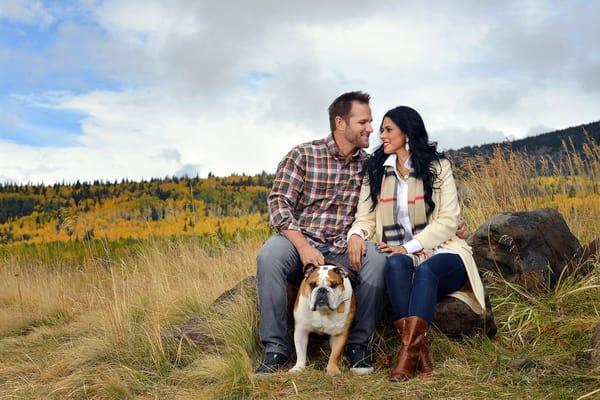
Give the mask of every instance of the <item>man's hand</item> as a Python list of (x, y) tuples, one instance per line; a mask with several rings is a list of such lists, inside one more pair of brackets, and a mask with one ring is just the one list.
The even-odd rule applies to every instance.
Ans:
[(310, 244), (300, 231), (294, 230), (283, 230), (282, 233), (295, 247), (300, 257), (303, 266), (310, 264), (317, 266), (324, 265), (324, 258), (323, 254)]
[(458, 222), (458, 224), (456, 232), (455, 231), (456, 236), (460, 238), (461, 239), (466, 239), (467, 229), (466, 221), (462, 218), (460, 218)]
[(377, 247), (381, 252), (388, 253), (388, 257), (395, 254), (407, 254), (407, 252), (403, 245), (397, 246), (390, 246), (386, 243), (385, 242), (381, 242), (377, 244)]
[(301, 247), (297, 249), (303, 266), (310, 264), (314, 264), (315, 266), (319, 266), (324, 265), (324, 258), (323, 254), (311, 245), (307, 245)]
[(362, 256), (366, 253), (367, 247), (364, 239), (357, 234), (353, 234), (348, 241), (348, 254), (350, 266), (353, 270), (358, 271), (360, 270), (362, 263)]

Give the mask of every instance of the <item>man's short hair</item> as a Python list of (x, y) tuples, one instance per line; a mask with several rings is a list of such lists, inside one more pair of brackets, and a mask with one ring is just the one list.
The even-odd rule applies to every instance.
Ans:
[(341, 95), (334, 100), (328, 108), (330, 125), (331, 132), (335, 131), (335, 119), (338, 115), (346, 121), (347, 121), (351, 110), (352, 104), (355, 101), (360, 103), (369, 105), (370, 95), (366, 93), (359, 91), (354, 91), (352, 92), (348, 92)]

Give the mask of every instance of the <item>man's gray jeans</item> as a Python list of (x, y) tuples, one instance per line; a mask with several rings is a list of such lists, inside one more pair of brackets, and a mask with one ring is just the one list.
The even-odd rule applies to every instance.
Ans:
[[(293, 244), (281, 234), (277, 234), (268, 239), (260, 250), (257, 259), (257, 286), (260, 316), (259, 337), (265, 348), (266, 352), (276, 352), (289, 356), (292, 348), (286, 337), (288, 329), (288, 318), (287, 281), (298, 285), (303, 277), (301, 260)], [(357, 304), (356, 313), (347, 344), (353, 344), (368, 345), (382, 311), (384, 298), (384, 266), (387, 259), (385, 254), (379, 252), (374, 244), (368, 241), (366, 254), (362, 259), (362, 264), (359, 274), (359, 285), (355, 289)], [(349, 264), (347, 252), (341, 255), (335, 255), (324, 251), (325, 258), (331, 259), (349, 269)]]

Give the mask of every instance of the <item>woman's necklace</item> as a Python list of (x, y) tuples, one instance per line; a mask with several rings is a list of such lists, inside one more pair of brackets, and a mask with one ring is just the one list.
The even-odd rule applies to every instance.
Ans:
[(405, 180), (406, 180), (409, 178), (410, 170), (406, 168), (403, 164), (404, 163), (400, 163), (400, 159), (398, 156), (396, 159), (396, 168), (400, 176)]

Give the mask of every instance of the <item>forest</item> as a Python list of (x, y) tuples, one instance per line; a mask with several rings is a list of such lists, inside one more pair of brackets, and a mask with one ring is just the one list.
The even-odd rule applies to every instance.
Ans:
[[(194, 177), (173, 177), (155, 178), (138, 182), (125, 180), (111, 182), (103, 181), (45, 184), (22, 184), (0, 183), (0, 245), (30, 244), (73, 241), (137, 239), (198, 235), (215, 235), (217, 239), (226, 239), (242, 232), (268, 231), (267, 198), (275, 175), (264, 171), (256, 175), (236, 174), (226, 177), (218, 177), (210, 173), (206, 178)], [(541, 180), (545, 179), (543, 187), (535, 186), (545, 194), (566, 193), (573, 198), (581, 188), (578, 182), (583, 174), (592, 194), (597, 194), (599, 189), (592, 166), (597, 158), (598, 144), (600, 140), (600, 121), (509, 142), (464, 148), (446, 153), (456, 166), (455, 173), (459, 179), (480, 173), (481, 167), (495, 160), (508, 159), (516, 154), (527, 154), (526, 158)], [(556, 180), (560, 176), (573, 178)]]
[(266, 200), (274, 176), (264, 172), (255, 176), (235, 175), (223, 178), (210, 175), (206, 178), (173, 177), (159, 178), (138, 182), (123, 180), (119, 182), (76, 182), (72, 184), (35, 185), (0, 184), (0, 244), (31, 243), (95, 239), (144, 238), (154, 235), (199, 234), (206, 233), (227, 234), (242, 229), (252, 229), (265, 224)]

